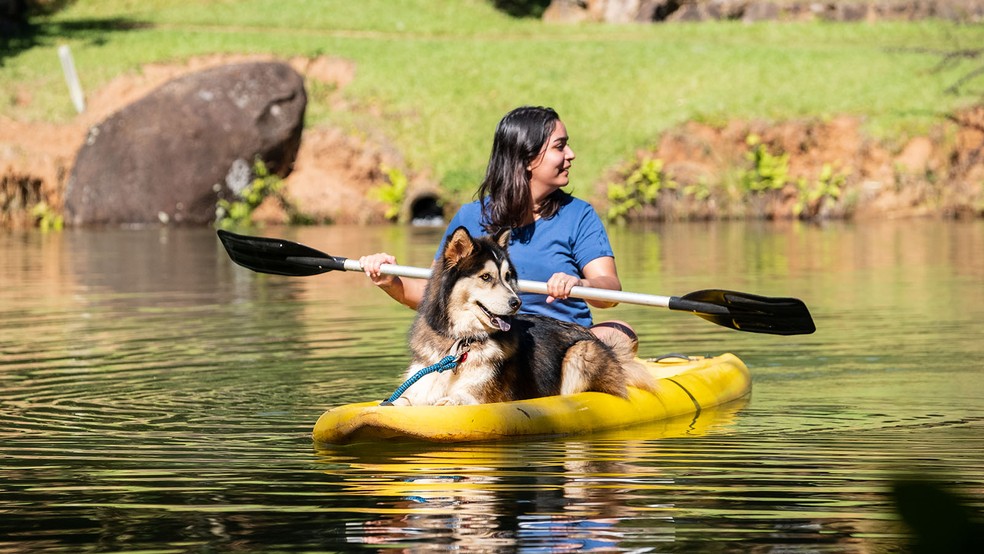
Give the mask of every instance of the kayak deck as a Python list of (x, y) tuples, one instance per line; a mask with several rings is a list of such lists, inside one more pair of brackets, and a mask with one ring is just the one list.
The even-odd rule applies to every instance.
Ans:
[(509, 402), (459, 406), (380, 406), (378, 401), (350, 404), (330, 409), (319, 418), (313, 430), (313, 438), (316, 443), (333, 444), (401, 438), (434, 442), (462, 442), (499, 440), (523, 436), (582, 434), (640, 424), (693, 413), (743, 397), (751, 391), (751, 377), (745, 364), (732, 353), (711, 357), (690, 357), (674, 356), (645, 362), (656, 381), (655, 393), (629, 387), (627, 400), (604, 393), (590, 392)]

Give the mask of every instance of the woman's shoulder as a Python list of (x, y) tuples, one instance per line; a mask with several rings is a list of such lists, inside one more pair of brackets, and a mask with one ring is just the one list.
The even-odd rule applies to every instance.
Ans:
[(459, 220), (464, 219), (468, 220), (472, 219), (477, 215), (481, 214), (482, 207), (480, 202), (477, 200), (460, 205), (451, 220)]
[(567, 194), (561, 202), (558, 213), (562, 214), (565, 218), (580, 219), (587, 216), (597, 217), (597, 213), (592, 205), (585, 200)]
[(459, 213), (467, 213), (471, 214), (476, 213), (481, 213), (482, 209), (482, 205), (481, 201), (477, 200), (473, 200), (473, 201), (462, 204), (459, 209)]
[(569, 207), (574, 208), (581, 210), (593, 210), (592, 205), (587, 201), (569, 194), (567, 197), (566, 205)]
[(481, 202), (476, 200), (472, 202), (461, 205), (450, 221), (448, 227), (447, 234), (450, 234), (453, 230), (459, 226), (466, 226), (472, 234), (476, 233), (481, 234), (482, 226), (482, 207)]

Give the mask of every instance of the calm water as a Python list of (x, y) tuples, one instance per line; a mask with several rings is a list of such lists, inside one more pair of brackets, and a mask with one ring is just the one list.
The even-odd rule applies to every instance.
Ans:
[[(911, 475), (936, 480), (965, 497), (979, 514), (984, 508), (984, 345), (984, 222), (904, 221), (850, 225), (683, 224), (611, 230), (625, 289), (667, 295), (714, 287), (804, 299), (820, 329), (813, 336), (781, 337), (734, 332), (687, 314), (624, 305), (595, 315), (630, 320), (641, 333), (644, 354), (736, 352), (753, 370), (753, 395), (745, 401), (681, 421), (586, 437), (440, 447), (385, 444), (319, 450), (310, 441), (310, 431), (321, 411), (341, 403), (386, 397), (396, 386), (407, 359), (405, 333), (412, 315), (354, 273), (295, 278), (256, 275), (229, 262), (210, 229), (91, 230), (0, 235), (0, 552), (114, 552), (329, 551), (385, 548), (550, 551), (587, 548), (661, 551), (892, 552), (910, 542), (888, 494), (893, 479)], [(430, 229), (324, 227), (262, 230), (347, 257), (388, 249), (407, 265), (427, 265), (438, 236)]]

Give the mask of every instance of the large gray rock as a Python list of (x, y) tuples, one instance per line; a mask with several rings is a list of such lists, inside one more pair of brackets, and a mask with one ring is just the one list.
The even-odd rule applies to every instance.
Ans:
[(612, 23), (651, 22), (689, 22), (728, 19), (748, 22), (822, 19), (836, 21), (884, 20), (918, 20), (935, 17), (956, 21), (976, 23), (984, 20), (984, 3), (980, 0), (871, 0), (864, 2), (853, 0), (552, 0), (543, 17), (545, 21), (569, 23), (587, 21)]
[(665, 18), (665, 14), (675, 10), (678, 5), (678, 0), (552, 0), (543, 16), (544, 21), (568, 23), (584, 21), (593, 21), (613, 23), (650, 22)]
[(302, 77), (286, 64), (272, 61), (219, 66), (173, 80), (91, 128), (86, 141), (79, 152), (65, 193), (66, 222), (77, 225), (91, 224), (168, 222), (202, 224), (214, 220), (216, 200), (230, 197), (249, 181), (249, 167), (260, 157), (271, 171), (284, 176), (291, 170), (300, 142), (306, 98)]

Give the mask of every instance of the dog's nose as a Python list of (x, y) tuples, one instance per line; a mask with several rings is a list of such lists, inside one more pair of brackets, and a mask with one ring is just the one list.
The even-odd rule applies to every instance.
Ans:
[(522, 303), (519, 297), (514, 297), (509, 300), (509, 305), (510, 309), (514, 310), (514, 311), (519, 309), (521, 307)]

